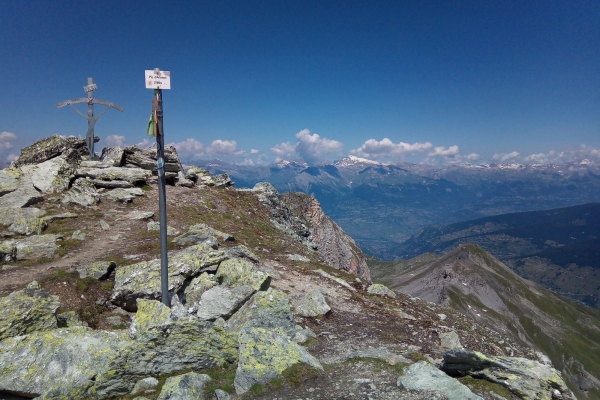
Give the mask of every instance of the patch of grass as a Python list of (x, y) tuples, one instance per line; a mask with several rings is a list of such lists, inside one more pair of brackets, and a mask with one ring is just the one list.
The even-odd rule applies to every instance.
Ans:
[(47, 279), (49, 280), (68, 279), (76, 277), (77, 273), (76, 272), (72, 272), (62, 269), (60, 269), (47, 276), (46, 280)]
[(510, 391), (504, 387), (498, 384), (488, 381), (484, 379), (477, 379), (470, 376), (466, 376), (457, 379), (467, 386), (471, 389), (475, 391), (484, 392), (493, 392), (508, 399), (509, 399), (513, 396)]
[(76, 312), (81, 320), (87, 322), (91, 328), (96, 329), (100, 321), (100, 316), (105, 309), (101, 306), (94, 304), (85, 304), (77, 308)]
[(199, 371), (196, 372), (207, 374), (213, 379), (205, 385), (204, 392), (205, 398), (211, 398), (211, 397), (216, 389), (220, 389), (232, 394), (234, 390), (234, 381), (236, 369), (236, 365), (230, 364), (225, 364), (227, 365), (214, 367), (210, 369)]
[(291, 385), (295, 387), (301, 386), (304, 381), (315, 377), (319, 374), (319, 370), (308, 365), (303, 363), (299, 363), (293, 365), (282, 372), (283, 378)]
[(76, 282), (76, 286), (77, 290), (84, 292), (88, 290), (89, 287), (87, 283), (83, 280), (80, 280)]
[(388, 363), (387, 361), (376, 358), (366, 357), (356, 357), (346, 361), (348, 363), (356, 364), (357, 363), (366, 363), (371, 364), (376, 372), (389, 371), (393, 371), (398, 374), (403, 374), (403, 368), (409, 364), (402, 363), (398, 363), (393, 365)]
[(416, 352), (414, 352), (410, 354), (409, 353), (407, 357), (412, 360), (416, 362), (421, 361), (428, 361), (427, 358), (425, 358), (423, 354)]
[(262, 394), (266, 392), (266, 387), (263, 385), (256, 383), (258, 384), (254, 384), (248, 391), (254, 395), (258, 395)]
[(81, 244), (81, 241), (76, 239), (67, 239), (59, 242), (59, 247), (58, 252), (57, 250), (58, 255), (62, 257), (66, 255), (74, 248)]
[(112, 290), (114, 286), (114, 281), (106, 280), (108, 281), (101, 281), (99, 285), (101, 290), (103, 290), (112, 291)]
[(148, 192), (146, 191), (151, 191), (152, 189), (152, 187), (146, 184), (141, 187), (142, 190)]

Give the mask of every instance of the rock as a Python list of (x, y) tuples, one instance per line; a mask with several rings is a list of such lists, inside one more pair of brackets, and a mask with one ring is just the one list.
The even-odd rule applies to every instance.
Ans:
[(96, 160), (81, 160), (78, 165), (79, 167), (92, 168), (107, 168), (113, 166), (111, 163), (104, 162)]
[(21, 168), (24, 174), (31, 177), (30, 178), (34, 187), (44, 194), (58, 192), (62, 192), (68, 189), (71, 181), (75, 176), (75, 168), (73, 164), (67, 160), (66, 156), (60, 156), (48, 160), (36, 165), (26, 165)]
[(81, 326), (87, 326), (87, 323), (81, 321), (77, 314), (73, 311), (67, 311), (56, 316), (58, 328), (63, 328)]
[(62, 202), (65, 204), (71, 203), (86, 207), (95, 206), (100, 200), (100, 195), (96, 190), (92, 180), (85, 178), (83, 179), (77, 179), (68, 192), (63, 197)]
[(202, 294), (211, 288), (217, 285), (214, 275), (210, 275), (205, 272), (191, 280), (189, 286), (185, 290), (185, 300), (188, 307), (192, 306), (200, 301)]
[[(68, 137), (57, 135), (53, 135), (50, 137), (42, 139), (29, 146), (22, 148), (20, 156), (13, 164), (16, 168), (28, 164), (39, 164), (62, 154), (67, 154), (71, 151), (80, 149), (87, 148), (85, 139), (78, 139), (72, 136)], [(100, 137), (94, 136), (94, 142), (98, 142)]]
[(9, 231), (22, 235), (30, 235), (34, 234), (38, 235), (42, 233), (42, 231), (46, 229), (47, 225), (46, 220), (42, 218), (32, 217), (34, 218), (23, 218), (16, 221), (8, 227)]
[(105, 321), (113, 327), (123, 325), (123, 319), (118, 315), (113, 315), (106, 318)]
[(118, 146), (115, 147), (107, 147), (103, 148), (100, 158), (101, 162), (108, 164), (115, 167), (121, 167), (124, 157), (124, 152), (122, 148)]
[(288, 254), (287, 256), (289, 260), (296, 261), (306, 262), (310, 262), (310, 259), (301, 255), (295, 254)]
[(147, 180), (151, 175), (150, 172), (140, 168), (121, 168), (117, 167), (101, 168), (93, 168), (79, 167), (76, 172), (77, 176), (90, 178), (94, 180), (104, 180), (106, 181), (119, 180), (128, 182), (134, 185), (138, 185), (145, 184)]
[(418, 390), (433, 393), (437, 392), (450, 400), (483, 400), (483, 398), (472, 393), (470, 389), (455, 379), (450, 377), (428, 362), (420, 361), (404, 368), (403, 374), (397, 379), (397, 386), (402, 387), (410, 391)]
[(126, 181), (120, 180), (108, 180), (92, 179), (91, 181), (95, 187), (100, 188), (114, 189), (119, 188), (132, 188), (135, 186), (131, 183)]
[(320, 315), (324, 315), (331, 311), (331, 309), (327, 303), (324, 296), (320, 289), (314, 289), (307, 294), (295, 307), (296, 311), (303, 316), (308, 317), (316, 317)]
[(177, 320), (184, 319), (190, 316), (190, 314), (184, 305), (180, 301), (179, 295), (174, 294), (171, 299), (171, 303), (170, 318), (173, 320)]
[(451, 375), (470, 375), (476, 378), (485, 379), (503, 386), (516, 395), (523, 399), (532, 399), (549, 400), (557, 398), (553, 390), (558, 390), (563, 399), (571, 399), (575, 398), (568, 388), (557, 370), (539, 362), (517, 357), (504, 357), (488, 356), (478, 352), (462, 348), (460, 349), (453, 349), (443, 354), (444, 362), (441, 369)]
[(30, 260), (46, 258), (48, 259), (53, 257), (56, 253), (59, 247), (55, 242), (62, 236), (51, 234), (47, 234), (43, 235), (36, 235), (26, 238), (14, 241), (16, 249), (16, 260)]
[[(116, 201), (122, 203), (128, 203), (132, 202), (135, 197), (144, 194), (139, 192), (135, 189), (139, 188), (130, 188), (128, 189), (118, 188), (105, 192), (100, 196), (109, 200)], [(138, 190), (141, 191), (141, 189)]]
[(268, 289), (270, 290), (256, 292), (227, 322), (226, 327), (232, 331), (240, 331), (244, 328), (249, 327), (258, 327), (270, 330), (277, 329), (291, 337), (295, 336), (295, 320), (290, 308), (290, 301), (288, 295), (281, 291)]
[(154, 217), (154, 212), (148, 211), (140, 211), (136, 210), (131, 212), (125, 216), (129, 219), (136, 220), (150, 219), (150, 218)]
[(3, 196), (11, 192), (15, 191), (18, 187), (20, 182), (20, 178), (22, 174), (21, 170), (18, 168), (11, 167), (4, 169), (0, 170), (0, 196)]
[(0, 341), (10, 337), (22, 335), (37, 331), (45, 331), (57, 328), (57, 322), (56, 313), (60, 306), (59, 297), (51, 295), (45, 290), (41, 289), (37, 282), (33, 281), (25, 289), (10, 293), (8, 296), (0, 298), (0, 308), (2, 311), (0, 314)]
[(69, 212), (65, 212), (67, 213), (55, 214), (49, 216), (45, 216), (41, 218), (44, 222), (51, 223), (57, 220), (63, 219), (76, 218), (78, 217), (78, 214), (73, 213)]
[(17, 249), (15, 241), (11, 240), (7, 241), (0, 242), (0, 260), (7, 262), (15, 261), (17, 258)]
[(0, 224), (5, 226), (9, 226), (13, 224), (22, 219), (40, 218), (46, 215), (46, 211), (36, 208), (32, 207), (24, 208), (17, 208), (12, 207), (8, 208), (0, 208)]
[(369, 286), (367, 290), (368, 293), (370, 294), (386, 296), (393, 298), (396, 298), (396, 294), (384, 285), (380, 284), (374, 284), (370, 286)]
[(463, 347), (460, 341), (459, 337), (455, 331), (451, 331), (449, 332), (442, 332), (438, 333), (440, 340), (440, 349), (445, 350), (453, 349), (457, 348), (461, 348)]
[(257, 256), (249, 249), (243, 245), (238, 245), (238, 246), (223, 248), (223, 250), (228, 257), (229, 258), (237, 258), (246, 259), (250, 261), (255, 264), (259, 264), (259, 260)]
[(195, 182), (186, 178), (184, 173), (182, 172), (184, 171), (178, 171), (178, 173), (177, 178), (175, 182), (175, 186), (187, 187), (191, 188), (191, 187), (195, 186)]
[[(148, 222), (147, 229), (149, 231), (159, 231), (160, 229), (160, 223), (155, 221)], [(167, 226), (167, 235), (169, 236), (173, 236), (179, 234), (179, 231), (171, 226)]]
[(352, 291), (356, 291), (356, 289), (349, 284), (349, 283), (342, 279), (334, 276), (320, 269), (318, 269), (314, 271), (314, 272), (326, 278), (333, 280), (343, 286)]
[[(128, 167), (136, 167), (156, 173), (157, 172), (156, 159), (156, 149), (141, 149), (136, 146), (128, 146), (123, 149), (124, 155), (123, 166)], [(164, 149), (164, 167), (166, 172), (176, 173), (174, 175), (176, 178), (178, 172), (183, 170), (175, 148), (168, 144)]]
[(232, 235), (225, 233), (208, 226), (205, 224), (200, 223), (200, 224), (191, 225), (187, 232), (193, 232), (206, 235), (207, 236), (213, 236), (225, 241), (233, 241), (236, 239)]
[(99, 262), (94, 262), (77, 266), (76, 269), (81, 279), (90, 278), (99, 280), (103, 280), (108, 278), (110, 274), (114, 271), (117, 266), (115, 262), (111, 261), (97, 261)]
[[(116, 271), (115, 280), (111, 301), (115, 304), (130, 311), (136, 311), (136, 299), (140, 298), (147, 299), (161, 299), (161, 284), (160, 275), (161, 263), (159, 258), (126, 266), (119, 267)], [(169, 280), (169, 291), (177, 292), (181, 289), (188, 278), (198, 275), (205, 270), (217, 265), (226, 258), (221, 250), (213, 250), (201, 245), (196, 245), (169, 256), (169, 266), (168, 270)]]
[(221, 286), (215, 286), (204, 292), (201, 297), (200, 301), (197, 306), (197, 315), (199, 319), (206, 320), (215, 320), (220, 317), (227, 319), (245, 303), (255, 291), (249, 286), (238, 286), (233, 288), (229, 288)]
[(203, 395), (203, 389), (206, 383), (212, 380), (207, 374), (199, 374), (194, 372), (190, 372), (185, 374), (168, 378), (163, 386), (160, 394), (156, 400), (187, 400), (194, 399), (201, 400), (205, 398)]
[(301, 326), (297, 325), (295, 327), (295, 331), (294, 336), (290, 339), (296, 343), (302, 344), (306, 342), (310, 337), (316, 338), (318, 336), (309, 328), (302, 328)]
[(412, 361), (400, 355), (390, 352), (387, 347), (379, 347), (375, 348), (370, 346), (368, 348), (360, 350), (354, 351), (347, 355), (346, 359), (350, 360), (356, 358), (372, 358), (382, 360), (386, 362), (391, 365), (395, 365), (399, 363), (411, 364)]
[(277, 331), (256, 327), (248, 327), (241, 331), (239, 337), (239, 360), (234, 381), (234, 386), (237, 393), (242, 394), (246, 392), (255, 384), (263, 384), (279, 376), (286, 369), (298, 363), (304, 363), (316, 369), (323, 370), (321, 364), (301, 346), (293, 342), (289, 338)]
[(86, 236), (87, 235), (80, 230), (75, 230), (77, 231), (74, 231), (71, 237), (71, 239), (80, 240), (85, 240)]
[(220, 188), (230, 187), (234, 185), (234, 182), (231, 180), (229, 175), (225, 173), (221, 174), (219, 174), (212, 177), (213, 182), (215, 187)]
[(102, 230), (106, 231), (110, 229), (110, 225), (105, 221), (104, 220), (100, 220), (99, 223), (101, 227)]
[(22, 208), (30, 206), (39, 202), (43, 201), (43, 197), (34, 187), (29, 177), (24, 176), (20, 178), (19, 185), (15, 190), (0, 197), (0, 208)]
[(83, 327), (73, 327), (33, 333), (25, 336), (17, 336), (0, 341), (0, 392), (6, 391), (23, 395), (30, 398), (39, 396), (43, 399), (78, 399), (89, 398), (95, 382), (104, 373), (110, 370), (110, 366), (114, 359), (124, 356), (121, 351), (129, 340), (126, 333), (116, 332), (96, 331)]
[(404, 312), (404, 311), (397, 309), (396, 310), (395, 309), (396, 313), (400, 318), (411, 320), (415, 320), (417, 319), (413, 316)]
[(216, 389), (214, 393), (214, 396), (216, 400), (229, 400), (231, 399), (230, 394), (225, 391), (220, 389)]
[(270, 281), (270, 276), (262, 271), (258, 271), (252, 263), (244, 259), (235, 258), (224, 261), (219, 265), (216, 276), (216, 280), (221, 284), (227, 286), (234, 286), (247, 285), (256, 291), (261, 290), (265, 290), (269, 287)]
[(190, 180), (194, 182), (195, 183), (197, 182), (199, 177), (208, 177), (210, 176), (210, 172), (206, 169), (195, 166), (190, 166), (185, 174), (185, 178)]
[(201, 233), (195, 232), (187, 232), (171, 240), (181, 246), (194, 245), (203, 243), (207, 243), (210, 247), (214, 248), (218, 248), (218, 243), (217, 239), (213, 236), (207, 236)]
[(153, 377), (148, 377), (137, 381), (133, 389), (130, 394), (133, 395), (148, 391), (154, 391), (157, 387), (159, 383), (157, 379)]

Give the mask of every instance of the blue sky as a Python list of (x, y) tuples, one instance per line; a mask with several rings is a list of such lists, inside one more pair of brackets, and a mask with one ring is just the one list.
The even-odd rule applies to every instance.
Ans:
[(0, 47), (3, 80), (0, 86), (0, 159), (14, 158), (20, 148), (52, 134), (85, 136), (87, 122), (68, 107), (56, 109), (56, 102), (86, 95), (82, 89), (90, 75), (98, 85), (95, 97), (120, 104), (126, 111), (109, 110), (95, 125), (103, 145), (147, 143), (145, 129), (151, 109), (152, 91), (144, 88), (143, 70), (157, 68), (171, 71), (171, 90), (164, 92), (166, 142), (176, 143), (182, 158), (220, 158), (231, 162), (251, 164), (272, 162), (278, 158), (302, 158), (310, 163), (338, 159), (349, 154), (385, 161), (407, 161), (437, 163), (508, 161), (539, 162), (586, 158), (600, 161), (600, 2), (596, 1), (278, 1), (102, 1), (0, 1)]

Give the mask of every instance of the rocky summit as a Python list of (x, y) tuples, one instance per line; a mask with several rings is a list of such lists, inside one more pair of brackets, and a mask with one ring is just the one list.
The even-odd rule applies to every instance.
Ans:
[(258, 183), (253, 189), (237, 190), (227, 174), (213, 176), (200, 167), (181, 165), (174, 147), (166, 150), (169, 307), (162, 303), (156, 168), (156, 151), (134, 147), (104, 149), (98, 160), (88, 160), (82, 141), (57, 135), (29, 146), (12, 166), (0, 172), (1, 269), (0, 274), (0, 399), (363, 399), (574, 399), (573, 389), (591, 396), (597, 393), (592, 373), (575, 388), (529, 338), (507, 334), (500, 326), (481, 322), (468, 312), (410, 296), (371, 281), (372, 271), (355, 242), (323, 212), (317, 199), (300, 193), (280, 194), (270, 183)]

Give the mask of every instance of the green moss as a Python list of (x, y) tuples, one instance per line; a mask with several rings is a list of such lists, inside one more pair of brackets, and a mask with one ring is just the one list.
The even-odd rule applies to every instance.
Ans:
[(427, 358), (425, 358), (423, 354), (417, 352), (413, 352), (413, 353), (408, 354), (408, 358), (416, 362), (420, 361), (424, 361), (428, 362)]
[(249, 390), (250, 393), (254, 395), (259, 395), (265, 393), (267, 388), (263, 385), (256, 383), (258, 384), (254, 384)]
[(151, 191), (152, 189), (152, 187), (146, 184), (141, 187), (142, 190), (148, 192), (146, 191)]
[(512, 398), (512, 393), (504, 387), (498, 384), (488, 381), (484, 379), (476, 379), (470, 376), (460, 377), (459, 381), (474, 391), (479, 392), (493, 392), (508, 399)]
[(234, 382), (236, 369), (236, 365), (227, 362), (225, 365), (214, 367), (210, 369), (201, 370), (195, 372), (206, 374), (213, 379), (205, 385), (204, 392), (205, 398), (211, 398), (211, 397), (216, 389), (220, 389), (232, 394), (234, 390)]
[(288, 383), (294, 387), (300, 387), (305, 380), (311, 379), (317, 376), (321, 371), (306, 364), (302, 363), (298, 363), (291, 366), (286, 369), (281, 373), (283, 377)]
[(75, 248), (80, 244), (81, 244), (81, 241), (76, 239), (67, 239), (59, 242), (59, 244), (58, 255), (62, 257), (63, 256), (67, 255), (71, 250)]

